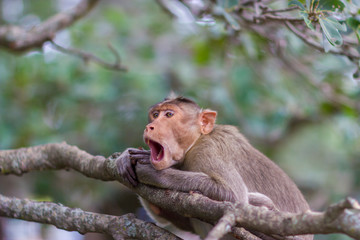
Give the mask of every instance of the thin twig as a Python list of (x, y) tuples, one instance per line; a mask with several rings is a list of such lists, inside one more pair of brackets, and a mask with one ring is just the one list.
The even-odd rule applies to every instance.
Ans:
[(55, 49), (61, 52), (72, 55), (82, 58), (85, 62), (92, 61), (103, 67), (111, 70), (126, 71), (127, 71), (127, 68), (122, 65), (121, 62), (119, 54), (111, 44), (109, 42), (108, 46), (111, 52), (114, 54), (115, 58), (115, 62), (113, 63), (108, 63), (91, 53), (86, 52), (78, 49), (70, 48), (66, 48), (59, 45), (53, 41), (50, 41)]
[(264, 20), (276, 21), (285, 22), (293, 22), (300, 23), (304, 21), (303, 19), (290, 17), (284, 16), (278, 16), (267, 14), (264, 15), (254, 16), (255, 19)]
[(274, 13), (287, 12), (297, 10), (300, 8), (298, 6), (294, 6), (292, 7), (281, 9), (274, 10), (267, 7), (264, 7), (263, 12), (264, 13)]
[(260, 240), (262, 239), (254, 235), (248, 231), (243, 228), (237, 227), (233, 227), (232, 230), (233, 234), (237, 239), (252, 240)]
[[(286, 21), (285, 24), (291, 32), (292, 32), (301, 39), (307, 44), (312, 47), (322, 52), (326, 52), (325, 51), (322, 45), (314, 41), (310, 38), (301, 32), (293, 25), (288, 21)], [(359, 60), (360, 59), (360, 55), (359, 54), (355, 54), (348, 52), (343, 51), (345, 50), (335, 49), (331, 49), (327, 52), (338, 55), (343, 55), (348, 57), (351, 59), (355, 59)]]
[(121, 60), (121, 58), (119, 53), (110, 42), (107, 44), (107, 45), (109, 49), (113, 54), (115, 57), (115, 63), (118, 63), (120, 66)]
[(208, 234), (205, 240), (215, 240), (220, 239), (228, 233), (231, 232), (232, 228), (236, 225), (236, 219), (234, 213), (229, 211), (224, 214), (218, 222), (212, 229)]

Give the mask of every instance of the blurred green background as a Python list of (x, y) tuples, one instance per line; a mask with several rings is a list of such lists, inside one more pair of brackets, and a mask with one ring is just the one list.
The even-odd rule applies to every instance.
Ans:
[[(114, 57), (106, 46), (109, 42), (119, 51), (124, 65), (130, 70), (126, 73), (107, 70), (93, 63), (85, 63), (75, 57), (57, 52), (47, 44), (40, 50), (17, 55), (0, 48), (0, 149), (11, 149), (48, 143), (65, 141), (90, 153), (106, 156), (129, 147), (143, 146), (142, 133), (147, 120), (147, 107), (165, 98), (171, 90), (196, 100), (202, 108), (210, 108), (218, 111), (218, 124), (236, 124), (254, 145), (277, 163), (295, 180), (314, 210), (322, 210), (330, 204), (348, 196), (360, 199), (360, 120), (359, 116), (360, 82), (351, 78), (354, 68), (347, 59), (317, 52), (305, 45), (285, 28), (277, 33), (282, 40), (282, 52), (276, 45), (253, 33), (245, 31), (238, 35), (230, 34), (219, 21), (208, 24), (185, 23), (170, 16), (160, 8), (156, 1), (103, 1), (88, 15), (69, 28), (58, 33), (54, 41), (63, 46), (69, 46), (91, 52), (105, 60), (112, 61)], [(22, 177), (0, 176), (0, 189), (2, 194), (59, 202), (72, 207), (79, 207), (85, 210), (114, 214), (133, 212), (142, 214), (135, 196), (119, 184), (96, 181), (70, 171), (28, 173)], [(15, 24), (29, 28), (61, 10), (74, 6), (75, 2), (63, 0), (46, 1), (0, 0), (0, 24)], [(315, 239), (351, 239), (343, 235), (318, 235)], [(1, 240), (9, 240), (4, 235), (6, 225), (3, 220)], [(85, 236), (89, 239), (101, 239), (101, 235)]]

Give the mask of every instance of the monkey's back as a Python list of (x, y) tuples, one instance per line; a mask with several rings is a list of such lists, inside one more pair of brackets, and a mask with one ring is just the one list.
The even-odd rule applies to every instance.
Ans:
[(283, 211), (294, 212), (300, 212), (309, 209), (307, 202), (295, 184), (277, 165), (256, 149), (250, 145), (246, 138), (240, 133), (236, 127), (228, 125), (216, 125), (210, 134), (201, 136), (195, 145), (186, 155), (182, 169), (187, 171), (204, 172), (218, 182), (222, 182), (225, 186), (229, 186), (232, 190), (236, 191), (236, 187), (240, 181), (244, 181), (247, 187), (249, 192), (258, 192), (267, 196), (273, 201), (277, 208)]

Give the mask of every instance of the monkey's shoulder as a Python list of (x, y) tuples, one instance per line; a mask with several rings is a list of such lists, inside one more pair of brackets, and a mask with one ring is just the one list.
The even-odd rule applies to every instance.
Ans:
[(240, 133), (237, 127), (230, 125), (215, 125), (211, 133), (201, 136), (198, 140), (194, 146), (189, 152), (188, 157), (195, 157), (200, 156), (208, 158), (215, 158), (229, 156), (234, 156), (237, 152), (245, 150), (248, 148), (251, 148), (251, 146), (247, 139)]
[(232, 125), (215, 125), (214, 129), (213, 130), (208, 136), (204, 136), (204, 137), (209, 139), (213, 139), (213, 141), (217, 142), (220, 140), (222, 140), (228, 143), (234, 144), (235, 143), (249, 145), (249, 143), (245, 136), (241, 133), (237, 127)]

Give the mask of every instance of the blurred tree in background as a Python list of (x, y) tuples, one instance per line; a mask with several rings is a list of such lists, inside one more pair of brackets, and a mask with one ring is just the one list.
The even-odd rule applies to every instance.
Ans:
[[(172, 90), (182, 95), (195, 99), (202, 107), (218, 110), (218, 123), (237, 125), (253, 144), (281, 166), (296, 181), (314, 210), (321, 210), (330, 203), (350, 195), (360, 200), (360, 82), (356, 78), (357, 65), (346, 57), (318, 51), (307, 45), (285, 26), (272, 33), (279, 41), (273, 43), (257, 32), (242, 28), (236, 31), (228, 26), (233, 19), (225, 14), (226, 21), (205, 17), (195, 22), (179, 15), (186, 12), (181, 5), (173, 8), (180, 9), (176, 19), (169, 14), (171, 7), (165, 9), (161, 1), (128, 1), (102, 1), (89, 15), (57, 34), (54, 40), (57, 44), (90, 52), (105, 60), (115, 58), (106, 45), (110, 42), (121, 56), (122, 62), (128, 68), (127, 72), (107, 70), (103, 67), (57, 51), (48, 43), (38, 50), (33, 49), (25, 54), (15, 54), (0, 48), (0, 149), (10, 149), (47, 143), (64, 141), (92, 153), (106, 156), (129, 147), (143, 146), (142, 133), (147, 120), (147, 110), (149, 106), (161, 100)], [(2, 193), (13, 196), (46, 199), (87, 210), (116, 214), (135, 212), (139, 205), (136, 201), (130, 199), (135, 197), (120, 184), (95, 181), (71, 172), (30, 173), (20, 178), (12, 176), (0, 176), (0, 188)], [(0, 0), (0, 25), (13, 24), (29, 28), (60, 11), (74, 6), (77, 2), (68, 0), (46, 1)], [(317, 239), (350, 239), (342, 235), (328, 235)], [(269, 4), (287, 8), (287, 2), (273, 2)], [(357, 2), (348, 2), (358, 12)]]

